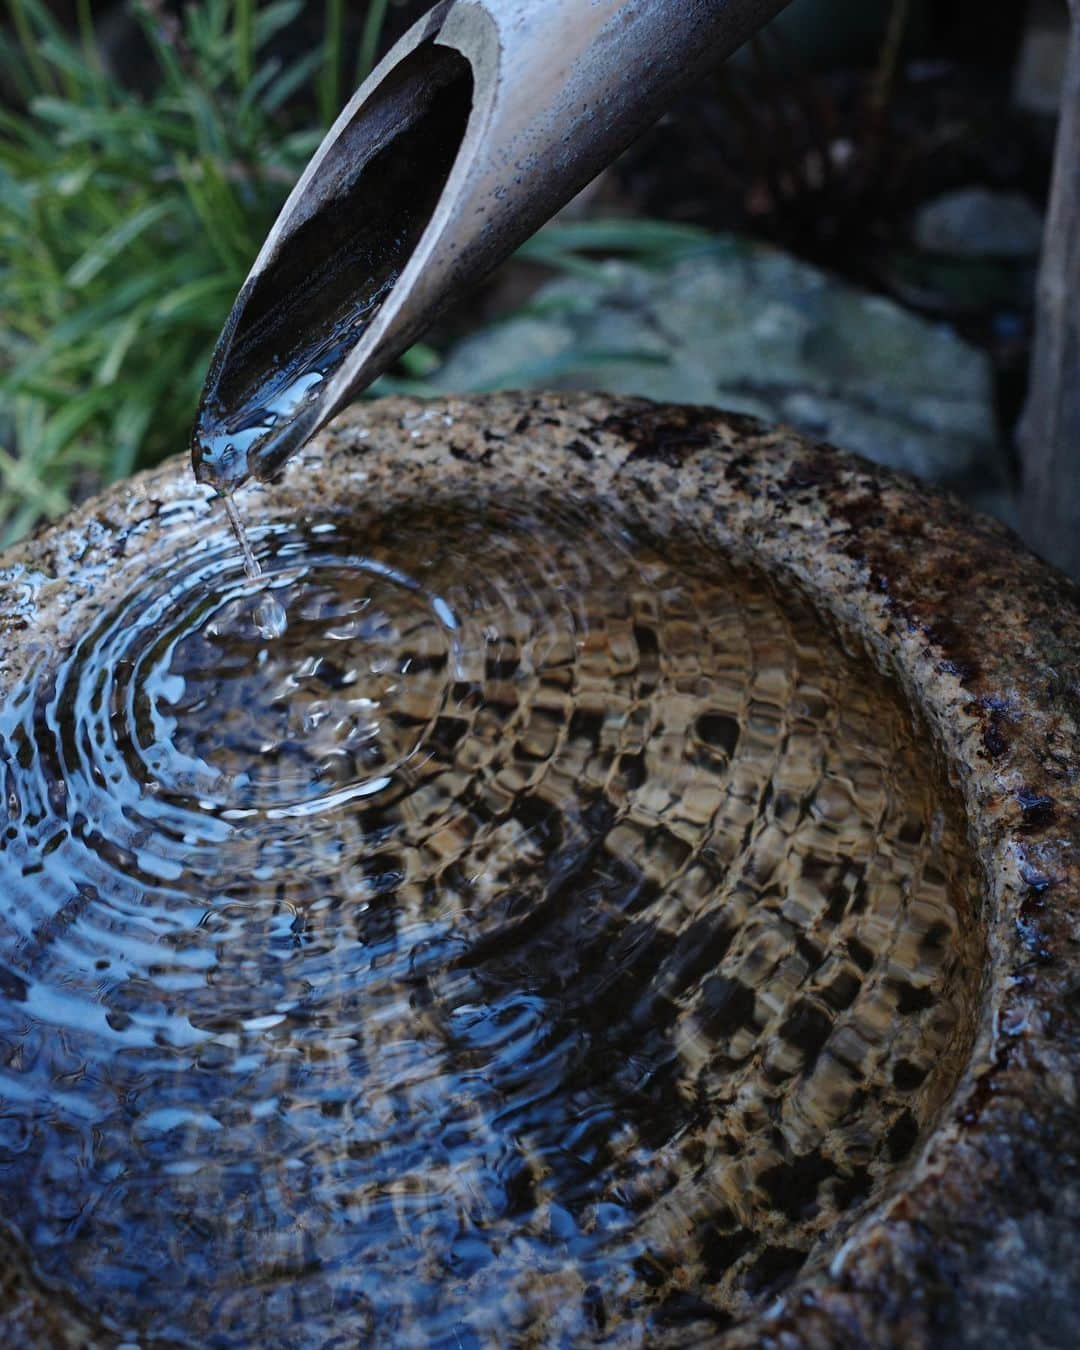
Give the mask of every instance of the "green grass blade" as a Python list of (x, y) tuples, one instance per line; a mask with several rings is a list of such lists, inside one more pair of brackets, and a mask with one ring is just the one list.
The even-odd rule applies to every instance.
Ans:
[(55, 87), (46, 63), (42, 59), (38, 46), (40, 22), (40, 10), (29, 0), (9, 0), (8, 6), (14, 29), (24, 57), (37, 88), (44, 92)]
[(319, 113), (322, 124), (327, 127), (332, 123), (341, 107), (341, 84), (345, 13), (344, 0), (326, 0), (325, 9), (326, 14), (323, 56), (323, 67), (319, 79)]
[(369, 0), (361, 39), (356, 76), (356, 85), (360, 84), (374, 68), (377, 61), (379, 45), (387, 14), (388, 0)]
[(254, 0), (236, 0), (234, 41), (235, 45), (235, 72), (237, 85), (243, 90), (250, 82), (253, 76), (255, 53)]
[(173, 209), (173, 202), (167, 200), (152, 202), (143, 207), (109, 231), (70, 268), (66, 275), (67, 284), (76, 289), (85, 286), (145, 231), (169, 215)]

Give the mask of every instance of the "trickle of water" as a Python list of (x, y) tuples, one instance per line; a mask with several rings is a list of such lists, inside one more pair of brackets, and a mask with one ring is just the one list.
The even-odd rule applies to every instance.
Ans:
[[(281, 638), (287, 630), (287, 613), (282, 604), (268, 590), (260, 596), (252, 611), (252, 619), (260, 635), (267, 640), (275, 640)], [(252, 580), (259, 580), (263, 575), (261, 566), (255, 557), (240, 516), (231, 495), (226, 493), (222, 497), (227, 515), (242, 554), (246, 576)]]
[(220, 496), (235, 537), (242, 554), (245, 570), (248, 577), (253, 580), (261, 577), (261, 568), (255, 557), (242, 521), (234, 501), (230, 493), (225, 493)]
[(227, 535), (185, 533), (149, 575), (137, 549), (108, 606), (0, 709), (0, 775), (8, 818), (0, 839), (0, 1156), (6, 1207), (40, 1274), (111, 1317), (129, 1341), (224, 1345), (585, 1343), (607, 1337), (693, 1345), (772, 1300), (889, 1182), (953, 1086), (969, 1045), (982, 942), (959, 806), (928, 766), (926, 743), (893, 690), (868, 666), (846, 654), (803, 601), (686, 543), (646, 540), (629, 525), (557, 503), (446, 503), (377, 517), (266, 524), (262, 597), (290, 616), (270, 643)]

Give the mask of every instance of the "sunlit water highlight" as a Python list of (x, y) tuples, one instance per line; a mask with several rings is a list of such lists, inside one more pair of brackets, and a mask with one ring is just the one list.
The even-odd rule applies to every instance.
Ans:
[(269, 525), (254, 533), (260, 576), (249, 578), (226, 531), (193, 537), (48, 667), (32, 670), (0, 716), (0, 762), (8, 817), (0, 848), (0, 1176), (6, 1209), (38, 1267), (129, 1335), (205, 1345), (505, 1344), (512, 1339), (692, 1343), (772, 1299), (913, 1152), (965, 1054), (979, 951), (973, 884), (954, 804), (928, 767), (926, 741), (883, 680), (841, 648), (797, 597), (780, 602), (762, 579), (670, 542), (656, 544), (564, 508), (443, 506), (436, 523), (422, 511), (364, 523), (363, 544), (341, 520)]

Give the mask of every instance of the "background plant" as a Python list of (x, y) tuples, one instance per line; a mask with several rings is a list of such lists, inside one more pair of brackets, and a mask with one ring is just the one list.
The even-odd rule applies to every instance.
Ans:
[[(233, 298), (289, 189), (352, 86), (346, 8), (342, 0), (326, 0), (321, 35), (296, 49), (301, 0), (202, 0), (184, 6), (180, 22), (151, 0), (131, 6), (154, 63), (135, 89), (104, 66), (86, 0), (78, 3), (79, 31), (69, 36), (38, 0), (10, 0), (11, 33), (0, 48), (0, 69), (15, 92), (15, 110), (0, 110), (0, 495), (0, 543), (12, 542), (42, 517), (63, 513), (76, 498), (182, 448), (211, 351)], [(661, 263), (704, 237), (690, 228), (629, 220), (554, 224), (525, 246), (523, 257), (556, 271), (597, 275), (597, 254)], [(423, 345), (412, 350), (380, 389), (431, 390), (425, 379), (439, 363), (438, 353)], [(388, 0), (371, 0), (358, 35), (355, 77), (365, 74), (376, 58)], [(596, 354), (582, 351), (572, 356), (586, 366)]]
[[(0, 519), (6, 543), (41, 517), (66, 510), (73, 496), (177, 450), (187, 429), (214, 339), (263, 237), (341, 98), (343, 13), (340, 3), (327, 3), (323, 40), (284, 59), (271, 46), (304, 9), (300, 0), (207, 0), (184, 6), (180, 23), (149, 1), (131, 6), (152, 57), (153, 71), (140, 73), (140, 93), (104, 67), (86, 0), (79, 0), (79, 34), (67, 35), (37, 0), (11, 0), (11, 33), (0, 50), (0, 66), (15, 95), (15, 109), (0, 110)], [(369, 33), (364, 48), (370, 61), (376, 38)]]

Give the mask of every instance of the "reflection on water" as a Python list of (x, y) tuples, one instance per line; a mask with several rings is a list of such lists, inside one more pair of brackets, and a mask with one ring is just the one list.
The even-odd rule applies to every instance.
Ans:
[(927, 768), (927, 744), (875, 673), (844, 654), (805, 606), (716, 558), (650, 543), (563, 508), (460, 506), (364, 523), (361, 545), (343, 521), (267, 526), (255, 542), (263, 576), (247, 578), (226, 531), (186, 535), (166, 569), (139, 577), (127, 601), (94, 616), (76, 647), (31, 671), (0, 715), (0, 768), (8, 818), (0, 845), (0, 1170), (5, 1205), (37, 1265), (129, 1335), (209, 1345), (502, 1344), (529, 1329), (537, 1342), (691, 1343), (770, 1300), (911, 1153), (964, 1055), (979, 949), (971, 879), (954, 808)]

